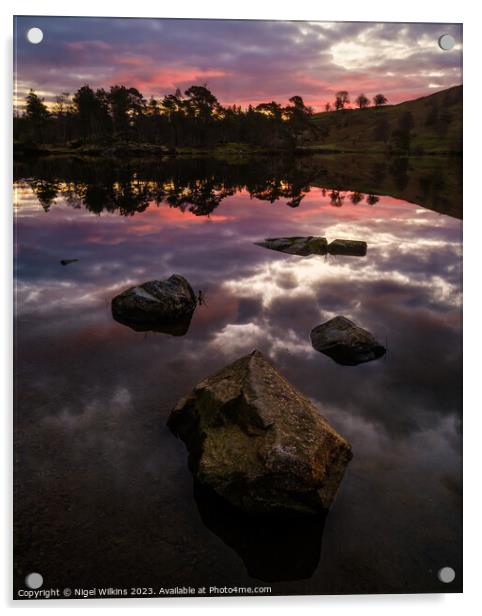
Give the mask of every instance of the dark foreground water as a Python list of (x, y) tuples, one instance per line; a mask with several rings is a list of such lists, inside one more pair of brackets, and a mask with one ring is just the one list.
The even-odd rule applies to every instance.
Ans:
[[(92, 588), (173, 587), (270, 586), (276, 594), (298, 594), (461, 591), (461, 231), (458, 162), (424, 160), (419, 169), (404, 162), (373, 161), (364, 169), (342, 159), (301, 159), (280, 169), (272, 162), (167, 161), (153, 166), (103, 167), (77, 162), (44, 161), (15, 169), (16, 360), (14, 585), (22, 589), (25, 575), (38, 570), (48, 587)], [(311, 398), (337, 430), (351, 442), (354, 454), (335, 502), (324, 522), (264, 524), (250, 521), (194, 489), (184, 446), (165, 428), (169, 411), (199, 380), (256, 348), (264, 352), (294, 385)], [(110, 301), (117, 293), (134, 284), (167, 277), (178, 272), (205, 294), (206, 304), (198, 307), (184, 337), (135, 332), (111, 319)], [(383, 359), (355, 367), (343, 367), (310, 347), (309, 330), (336, 315), (345, 315), (375, 334), (389, 350)], [(253, 245), (265, 237), (313, 235), (364, 240), (369, 244), (366, 257), (294, 257)], [(456, 569), (455, 582), (442, 585), (436, 574), (445, 565)], [(62, 267), (61, 259), (79, 259)]]

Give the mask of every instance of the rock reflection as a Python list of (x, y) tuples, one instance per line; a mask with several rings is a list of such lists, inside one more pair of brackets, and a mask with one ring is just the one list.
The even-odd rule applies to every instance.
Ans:
[(309, 579), (317, 568), (321, 554), (322, 537), (326, 514), (318, 516), (282, 517), (277, 518), (257, 516), (248, 516), (233, 507), (209, 489), (195, 482), (193, 491), (201, 518), (206, 527), (216, 535), (239, 555), (245, 564), (249, 576), (267, 582), (276, 582)]
[(189, 330), (192, 319), (193, 313), (183, 317), (175, 319), (166, 319), (162, 320), (158, 319), (155, 323), (147, 323), (149, 324), (137, 322), (117, 314), (112, 313), (114, 320), (123, 325), (124, 325), (137, 332), (149, 332), (160, 333), (180, 337), (186, 335)]

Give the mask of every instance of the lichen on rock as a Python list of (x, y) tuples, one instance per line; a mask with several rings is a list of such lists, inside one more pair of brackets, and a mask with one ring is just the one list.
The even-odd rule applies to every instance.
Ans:
[(274, 514), (284, 513), (315, 514), (326, 511), (331, 505), (348, 462), (352, 456), (350, 446), (321, 415), (316, 407), (287, 381), (260, 352), (254, 351), (200, 382), (187, 397), (180, 401), (171, 414), (168, 423), (171, 430), (184, 441), (189, 451), (189, 465), (194, 476), (202, 484), (209, 487), (233, 505), (249, 513)]

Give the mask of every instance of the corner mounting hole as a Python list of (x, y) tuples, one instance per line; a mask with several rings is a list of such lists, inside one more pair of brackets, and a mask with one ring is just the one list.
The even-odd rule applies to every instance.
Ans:
[(27, 40), (32, 44), (39, 44), (43, 39), (43, 31), (39, 28), (35, 27), (28, 29), (26, 36)]
[(455, 572), (453, 568), (451, 567), (444, 567), (439, 570), (438, 575), (439, 580), (444, 583), (451, 583), (455, 578)]
[(439, 37), (438, 42), (439, 47), (444, 51), (448, 51), (452, 49), (453, 48), (455, 44), (455, 40), (453, 36), (449, 34), (444, 34)]
[(34, 590), (40, 588), (43, 584), (43, 577), (40, 573), (34, 572), (32, 572), (25, 577), (25, 583), (28, 588)]

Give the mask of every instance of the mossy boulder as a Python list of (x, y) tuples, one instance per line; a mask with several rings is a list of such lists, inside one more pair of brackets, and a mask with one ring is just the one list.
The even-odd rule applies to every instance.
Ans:
[(181, 400), (171, 414), (168, 423), (171, 430), (186, 443), (189, 453), (189, 465), (196, 480), (208, 487), (239, 509), (252, 514), (320, 514), (330, 507), (348, 462), (352, 457), (350, 445), (321, 415), (316, 407), (287, 381), (260, 352), (254, 351), (200, 382), (187, 397)]

